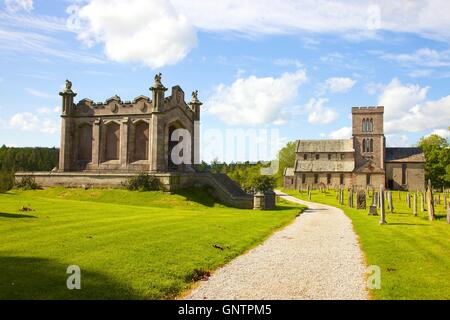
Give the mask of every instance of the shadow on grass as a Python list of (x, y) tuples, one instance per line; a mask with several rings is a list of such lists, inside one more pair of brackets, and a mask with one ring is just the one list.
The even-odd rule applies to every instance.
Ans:
[(15, 219), (22, 218), (37, 218), (36, 216), (24, 214), (16, 214), (0, 212), (0, 218), (17, 218)]
[(95, 272), (87, 271), (81, 266), (81, 290), (68, 290), (66, 284), (67, 279), (70, 275), (66, 273), (68, 265), (63, 264), (48, 259), (33, 257), (4, 256), (0, 258), (0, 300), (25, 299), (39, 300), (56, 299), (69, 299), (73, 300), (80, 299), (143, 299), (130, 288), (118, 283), (106, 275)]
[(176, 194), (184, 197), (189, 201), (195, 202), (208, 207), (214, 207), (215, 204), (222, 204), (214, 199), (214, 198), (206, 188), (184, 188), (186, 189), (181, 189), (174, 192)]
[(407, 226), (424, 226), (428, 227), (431, 225), (419, 223), (389, 223), (389, 220), (387, 224), (387, 226), (391, 225), (392, 226), (398, 225)]

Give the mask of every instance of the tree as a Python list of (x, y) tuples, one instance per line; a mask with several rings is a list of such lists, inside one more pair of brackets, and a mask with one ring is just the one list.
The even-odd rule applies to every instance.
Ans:
[(282, 185), (283, 181), (283, 176), (285, 168), (292, 167), (294, 167), (295, 163), (296, 153), (296, 148), (297, 142), (295, 141), (291, 141), (286, 144), (279, 152), (277, 158), (279, 162), (279, 169), (276, 175), (275, 176), (278, 185)]
[(435, 134), (421, 138), (417, 146), (424, 152), (426, 160), (425, 168), (426, 180), (430, 179), (434, 187), (442, 188), (443, 187), (450, 187), (450, 146), (448, 140)]

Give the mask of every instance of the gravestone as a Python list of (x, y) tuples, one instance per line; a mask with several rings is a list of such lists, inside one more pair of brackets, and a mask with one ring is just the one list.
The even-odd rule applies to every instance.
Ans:
[(254, 201), (253, 208), (256, 210), (264, 210), (265, 208), (265, 204), (264, 195), (262, 192), (258, 192), (254, 194)]
[(401, 200), (401, 193), (399, 189), (398, 192), (398, 200)]
[(380, 215), (381, 215), (379, 223), (381, 224), (385, 224), (387, 223), (385, 217), (385, 213), (384, 196), (384, 186), (382, 185), (380, 185)]
[(353, 208), (353, 190), (351, 189), (349, 189), (348, 200), (348, 206), (351, 208)]
[(429, 220), (435, 220), (434, 204), (433, 193), (432, 188), (431, 181), (429, 178), (428, 182), (427, 191), (427, 205)]
[(425, 203), (424, 198), (424, 193), (422, 192), (420, 192), (421, 202), (421, 213), (424, 213), (425, 212), (425, 208), (424, 201)]
[(392, 191), (388, 191), (388, 196), (387, 194), (388, 202), (388, 206), (389, 210), (391, 213), (394, 212), (393, 202), (392, 195)]
[(411, 208), (410, 197), (409, 191), (406, 196), (406, 204), (408, 208)]
[(374, 216), (378, 215), (377, 211), (377, 207), (375, 205), (371, 205), (370, 207), (369, 205), (369, 211), (368, 215), (373, 216)]
[(443, 196), (444, 200), (444, 208), (447, 208), (447, 195), (445, 192)]
[(447, 207), (447, 223), (450, 224), (450, 203)]
[(376, 191), (375, 190), (372, 194), (372, 201), (371, 205), (378, 207), (378, 192)]
[(414, 193), (413, 196), (413, 212), (414, 216), (417, 216), (417, 193)]
[(272, 190), (268, 190), (264, 192), (264, 203), (265, 201), (264, 209), (267, 210), (271, 210), (275, 209), (276, 205), (276, 195), (274, 191)]
[(358, 191), (357, 194), (357, 209), (366, 209), (366, 192), (362, 191)]

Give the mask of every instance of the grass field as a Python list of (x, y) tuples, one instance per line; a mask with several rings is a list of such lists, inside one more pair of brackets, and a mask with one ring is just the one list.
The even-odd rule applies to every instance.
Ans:
[[(365, 254), (368, 265), (378, 265), (381, 269), (381, 289), (371, 291), (373, 299), (450, 299), (450, 225), (445, 222), (445, 212), (443, 204), (436, 206), (438, 217), (438, 221), (428, 221), (425, 213), (420, 213), (420, 204), (418, 204), (418, 217), (413, 216), (412, 211), (406, 204), (406, 192), (401, 192), (401, 200), (398, 199), (398, 192), (393, 192), (394, 213), (387, 213), (386, 218), (388, 225), (379, 225), (380, 216), (367, 216), (368, 210), (359, 210), (339, 205), (334, 190), (324, 194), (317, 191), (312, 191), (312, 201), (331, 205), (343, 209), (353, 222), (355, 232), (358, 234), (361, 246)], [(297, 191), (283, 190), (289, 194), (308, 201), (306, 191), (301, 194)], [(346, 193), (343, 199), (348, 199)]]
[[(159, 299), (174, 298), (192, 285), (193, 280), (206, 271), (215, 269), (262, 241), (275, 230), (290, 223), (303, 207), (279, 201), (276, 211), (243, 210), (226, 207), (216, 203), (206, 192), (198, 189), (185, 190), (173, 195), (161, 192), (132, 192), (124, 190), (75, 189), (51, 188), (45, 190), (23, 191), (14, 190), (0, 196), (0, 299)], [(81, 290), (67, 290), (66, 285), (66, 270), (69, 265), (78, 265), (81, 269)], [(18, 211), (23, 207), (32, 208), (27, 212)]]

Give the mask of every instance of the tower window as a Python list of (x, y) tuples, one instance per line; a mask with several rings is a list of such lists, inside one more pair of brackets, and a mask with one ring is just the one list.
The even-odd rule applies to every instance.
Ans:
[(343, 159), (344, 161), (345, 154), (341, 154), (340, 156), (342, 161)]
[(317, 159), (315, 160), (319, 160), (320, 156), (319, 154), (316, 154), (315, 158)]
[(368, 131), (373, 132), (373, 120), (371, 117), (369, 124), (370, 122), (369, 128), (370, 126), (370, 130)]
[(327, 184), (331, 184), (331, 174), (327, 174)]
[(307, 160), (308, 157), (307, 154), (304, 154), (303, 156), (304, 160)]
[(373, 139), (370, 139), (369, 152), (373, 152)]
[(328, 160), (331, 160), (332, 156), (331, 154), (328, 154)]
[(314, 183), (317, 184), (319, 180), (319, 175), (318, 174), (314, 174)]
[(371, 185), (371, 176), (372, 175), (368, 174), (366, 176), (366, 183), (367, 185)]
[(302, 174), (302, 184), (306, 183), (306, 174)]
[(343, 185), (344, 183), (344, 175), (342, 174), (340, 174), (340, 185)]

